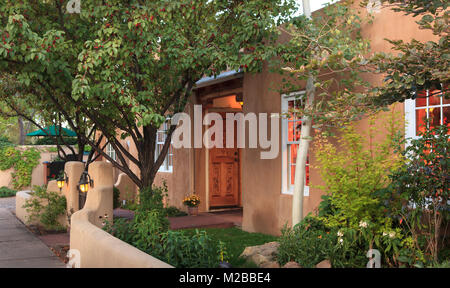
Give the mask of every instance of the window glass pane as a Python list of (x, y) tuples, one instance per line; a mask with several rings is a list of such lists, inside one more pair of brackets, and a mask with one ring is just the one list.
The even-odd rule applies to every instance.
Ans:
[(309, 186), (310, 175), (308, 174), (310, 174), (309, 171), (310, 173), (309, 168), (310, 168), (308, 164), (305, 168), (306, 168), (306, 178), (305, 185), (308, 186)]
[(416, 106), (417, 107), (423, 107), (427, 106), (427, 96), (426, 91), (420, 91), (417, 93)]
[(294, 141), (294, 122), (292, 121), (288, 121), (288, 141), (290, 142)]
[(441, 103), (441, 95), (440, 90), (430, 90), (429, 93), (429, 106), (440, 105)]
[(290, 161), (289, 161), (291, 165), (294, 164), (294, 166), (297, 158), (297, 155), (298, 145), (290, 145)]
[(440, 125), (441, 123), (441, 108), (439, 107), (435, 108), (430, 108), (429, 111), (430, 125), (430, 129), (432, 129)]
[[(446, 106), (448, 107), (443, 107), (443, 124), (446, 125), (448, 126), (446, 127), (450, 127), (450, 106)], [(450, 131), (449, 132), (450, 134)]]
[(302, 121), (296, 121), (295, 124), (295, 129), (296, 127), (295, 132), (296, 132), (294, 138), (295, 136), (295, 141), (300, 141), (301, 133)]
[(421, 132), (425, 132), (426, 128), (425, 122), (426, 118), (426, 109), (418, 109), (420, 110), (416, 110), (416, 135), (420, 134), (418, 133)]

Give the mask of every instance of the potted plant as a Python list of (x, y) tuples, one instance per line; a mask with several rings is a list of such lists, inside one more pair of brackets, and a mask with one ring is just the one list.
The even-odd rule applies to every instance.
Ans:
[(194, 194), (188, 197), (187, 197), (183, 200), (183, 204), (187, 206), (188, 206), (188, 214), (192, 216), (197, 216), (198, 214), (198, 207), (200, 203), (200, 198), (196, 195)]

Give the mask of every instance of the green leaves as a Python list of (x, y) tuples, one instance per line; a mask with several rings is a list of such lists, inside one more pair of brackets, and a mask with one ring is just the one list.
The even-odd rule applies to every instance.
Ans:
[(415, 0), (405, 3), (397, 1), (385, 1), (393, 4), (393, 10), (398, 11), (415, 16), (421, 16), (421, 18), (417, 23), (420, 29), (425, 29), (437, 36), (438, 40), (423, 42), (413, 39), (408, 43), (398, 40), (388, 40), (393, 46), (393, 50), (399, 52), (398, 56), (378, 54), (373, 57), (371, 62), (376, 66), (376, 72), (385, 74), (384, 86), (375, 88), (371, 91), (373, 103), (379, 106), (386, 106), (396, 102), (402, 102), (408, 99), (414, 99), (417, 91), (429, 89), (439, 89), (443, 91), (444, 97), (449, 98), (448, 85), (450, 81), (449, 76), (449, 41), (448, 26), (449, 12), (445, 11), (448, 6), (448, 1), (443, 1), (439, 0), (433, 1)]
[(292, 37), (288, 43), (280, 47), (278, 52), (282, 60), (280, 64), (284, 71), (285, 79), (284, 85), (280, 87), (281, 92), (304, 90), (304, 81), (311, 76), (315, 78), (314, 84), (316, 93), (314, 103), (309, 109), (300, 108), (293, 112), (311, 117), (318, 128), (325, 128), (340, 125), (344, 122), (357, 119), (364, 113), (376, 108), (367, 101), (367, 97), (361, 97), (369, 85), (360, 75), (367, 70), (368, 59), (363, 56), (369, 53), (369, 43), (360, 36), (361, 24), (366, 22), (350, 6), (348, 2), (342, 1), (323, 9), (323, 14), (314, 15), (311, 20), (301, 16), (295, 19), (283, 32)]
[(39, 164), (40, 156), (40, 152), (35, 149), (19, 150), (12, 146), (0, 148), (0, 170), (7, 170), (12, 168), (13, 172), (11, 173), (13, 185), (15, 189), (19, 189), (31, 186), (31, 181), (33, 169)]

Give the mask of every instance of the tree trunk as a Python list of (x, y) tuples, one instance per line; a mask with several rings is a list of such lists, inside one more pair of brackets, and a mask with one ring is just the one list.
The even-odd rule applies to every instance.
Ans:
[(142, 190), (145, 190), (152, 187), (152, 185), (156, 176), (157, 171), (154, 171), (155, 163), (155, 147), (156, 143), (157, 129), (154, 129), (151, 125), (143, 127), (143, 142), (138, 149), (140, 150), (139, 155), (142, 155), (142, 159), (139, 159), (142, 165), (141, 173), (141, 177), (142, 187), (138, 187)]
[(19, 134), (19, 145), (23, 145), (25, 144), (25, 140), (26, 136), (24, 126), (23, 119), (20, 115), (18, 118)]
[[(312, 118), (305, 116), (303, 118), (301, 130), (301, 138), (297, 154), (295, 176), (294, 188), (292, 206), (292, 226), (294, 226), (300, 222), (303, 218), (303, 202), (306, 172), (306, 165), (310, 140), (311, 142), (310, 136), (312, 124)], [(306, 89), (306, 95), (307, 101), (305, 109), (306, 108), (313, 106), (315, 94), (314, 77), (311, 75), (308, 79)], [(309, 3), (309, 0), (303, 0), (303, 10), (306, 17), (311, 18), (311, 11)]]
[[(301, 137), (299, 146), (297, 154), (295, 176), (292, 213), (292, 225), (294, 226), (300, 222), (303, 218), (303, 201), (305, 184), (306, 174), (306, 165), (311, 138), (312, 118), (305, 116), (303, 118), (301, 130)], [(306, 107), (311, 106), (314, 100), (315, 93), (314, 84), (314, 79), (312, 76), (308, 79), (306, 91), (307, 102)]]

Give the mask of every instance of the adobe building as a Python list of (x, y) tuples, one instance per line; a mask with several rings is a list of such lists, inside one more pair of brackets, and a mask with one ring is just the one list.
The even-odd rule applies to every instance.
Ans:
[[(240, 207), (243, 209), (243, 230), (278, 235), (283, 225), (291, 222), (293, 179), (295, 168), (296, 145), (299, 141), (293, 128), (299, 121), (294, 119), (279, 119), (279, 155), (273, 159), (261, 159), (261, 153), (268, 149), (248, 148), (249, 125), (246, 125), (247, 148), (238, 149), (212, 148), (171, 149), (156, 178), (155, 185), (161, 185), (165, 180), (169, 189), (168, 204), (183, 209), (182, 201), (186, 195), (196, 193), (201, 199), (200, 211), (210, 211)], [(266, 67), (262, 73), (252, 75), (234, 71), (225, 72), (215, 78), (204, 78), (198, 82), (186, 111), (194, 119), (194, 105), (202, 105), (203, 116), (214, 111), (224, 117), (225, 113), (254, 113), (281, 114), (293, 105), (303, 91), (280, 93), (273, 89), (282, 79), (280, 75), (270, 73)], [(394, 12), (389, 9), (382, 9), (380, 13), (374, 13), (373, 23), (362, 27), (363, 36), (371, 41), (372, 52), (396, 53), (384, 38), (408, 41), (414, 38), (420, 41), (432, 40), (434, 36), (425, 30), (420, 30), (415, 22), (419, 19)], [(421, 103), (411, 100), (393, 105), (388, 113), (399, 112), (406, 121), (405, 131), (408, 137), (416, 137), (417, 118), (426, 114), (437, 123), (446, 124), (450, 115), (450, 101), (438, 97)], [(316, 210), (321, 200), (321, 196), (326, 193), (314, 186), (323, 185), (317, 166), (313, 144), (311, 144), (304, 202), (304, 216)], [(369, 127), (368, 120), (364, 119), (355, 124), (359, 132), (364, 133)], [(382, 83), (380, 75), (368, 75), (366, 79), (375, 84)], [(382, 123), (386, 118), (384, 114), (379, 114), (376, 120)], [(161, 144), (164, 140), (164, 134), (162, 130), (157, 138)], [(367, 12), (356, 4), (356, 8), (361, 10), (363, 14)], [(135, 150), (127, 141), (131, 153)], [(192, 119), (192, 134), (194, 135), (194, 124)], [(203, 133), (209, 127), (203, 125)], [(115, 153), (109, 148), (108, 153)], [(269, 118), (269, 132), (271, 127)], [(380, 135), (376, 141), (382, 139)]]

